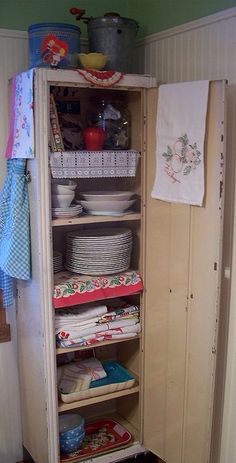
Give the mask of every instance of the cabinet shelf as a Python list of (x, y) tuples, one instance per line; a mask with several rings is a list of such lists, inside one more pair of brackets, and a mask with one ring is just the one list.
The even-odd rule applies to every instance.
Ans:
[(59, 412), (63, 412), (83, 407), (100, 403), (106, 401), (111, 400), (130, 395), (139, 393), (139, 386), (137, 382), (135, 382), (135, 385), (129, 389), (125, 389), (120, 391), (113, 392), (99, 396), (94, 397), (87, 399), (82, 400), (73, 402), (68, 404), (64, 403), (59, 399), (58, 404), (58, 410)]
[[(134, 455), (145, 451), (145, 449), (140, 442), (140, 438), (138, 430), (131, 422), (127, 420), (122, 416), (118, 413), (112, 412), (114, 413), (101, 413), (96, 416), (96, 420), (110, 420), (114, 421), (118, 423), (126, 429), (132, 435), (132, 439), (129, 444), (124, 447), (121, 446), (114, 451), (111, 451), (105, 454), (101, 454), (94, 456), (92, 461), (95, 461), (95, 457), (97, 463), (109, 463), (122, 460), (130, 456), (134, 456)], [(91, 458), (84, 460), (80, 460), (85, 463), (91, 462)], [(96, 421), (91, 417), (90, 419), (86, 420), (87, 423)], [(113, 459), (111, 455), (114, 455)]]
[(71, 352), (80, 351), (84, 350), (93, 349), (97, 347), (101, 347), (114, 344), (122, 343), (135, 340), (140, 339), (140, 335), (138, 333), (137, 336), (129, 337), (122, 339), (116, 340), (112, 340), (100, 342), (93, 344), (89, 346), (82, 346), (71, 348), (58, 348), (56, 349), (56, 353), (57, 355), (71, 353)]
[(88, 215), (80, 216), (75, 218), (61, 219), (53, 219), (52, 221), (52, 225), (53, 227), (60, 226), (79, 225), (97, 223), (115, 222), (128, 221), (136, 221), (141, 219), (141, 213), (137, 212), (136, 212), (132, 214), (126, 214), (122, 216), (98, 216)]

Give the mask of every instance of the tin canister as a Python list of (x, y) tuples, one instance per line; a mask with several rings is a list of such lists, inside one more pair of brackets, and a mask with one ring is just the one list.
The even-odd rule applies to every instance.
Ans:
[(45, 67), (74, 68), (78, 67), (78, 62), (77, 55), (80, 50), (80, 28), (73, 25), (61, 23), (39, 23), (31, 25), (28, 29), (29, 43), (29, 67)]
[(135, 20), (121, 17), (117, 15), (108, 14), (103, 17), (95, 18), (91, 18), (88, 22), (88, 30), (89, 50), (92, 52), (102, 52), (108, 56), (108, 60), (105, 69), (110, 70), (118, 71), (126, 73), (132, 73), (132, 64), (136, 37), (138, 29), (138, 24)]

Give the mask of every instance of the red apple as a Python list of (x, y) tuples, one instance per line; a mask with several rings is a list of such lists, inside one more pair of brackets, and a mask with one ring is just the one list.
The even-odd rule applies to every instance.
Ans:
[(102, 128), (96, 127), (88, 127), (83, 130), (83, 136), (84, 144), (86, 149), (91, 151), (102, 150), (104, 141), (105, 139), (105, 132)]

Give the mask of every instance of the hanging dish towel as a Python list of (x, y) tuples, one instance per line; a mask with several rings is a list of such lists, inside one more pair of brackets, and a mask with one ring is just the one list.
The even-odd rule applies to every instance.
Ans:
[(26, 165), (26, 161), (22, 159), (7, 160), (7, 173), (3, 189), (0, 195), (0, 285), (3, 291), (3, 303), (6, 308), (13, 304), (13, 293), (12, 278), (16, 278), (26, 280), (30, 279), (30, 247), (29, 224), (29, 205), (27, 179), (25, 173)]
[(33, 98), (33, 86), (34, 70), (31, 69), (13, 77), (10, 82), (10, 115), (8, 141), (5, 154), (6, 158), (33, 158), (35, 153), (34, 136)]
[(209, 86), (209, 81), (195, 81), (182, 83), (161, 85), (159, 89), (156, 135), (157, 139), (156, 158), (156, 174), (151, 197), (170, 202), (183, 203), (194, 205), (202, 206), (204, 195), (204, 144), (206, 120)]

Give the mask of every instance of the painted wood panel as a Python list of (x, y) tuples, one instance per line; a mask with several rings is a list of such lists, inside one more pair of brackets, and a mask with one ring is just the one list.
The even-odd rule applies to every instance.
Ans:
[[(144, 444), (169, 463), (203, 463), (209, 460), (212, 415), (213, 411), (216, 356), (217, 321), (219, 316), (221, 267), (223, 186), (224, 161), (222, 145), (222, 135), (224, 128), (224, 82), (212, 82), (210, 87), (206, 150), (206, 190), (204, 207), (171, 204), (150, 198), (155, 168), (155, 145), (148, 140), (147, 150), (148, 180), (146, 215), (147, 230), (146, 255), (147, 260), (146, 269), (145, 319), (144, 378)], [(155, 131), (155, 113), (149, 104), (149, 136)], [(149, 103), (153, 101), (152, 94)]]
[(220, 316), (220, 326), (218, 343), (219, 359), (220, 359), (216, 373), (216, 405), (213, 424), (214, 430), (214, 450), (211, 456), (211, 461), (215, 463), (224, 463), (228, 461), (234, 461), (236, 457), (235, 439), (231, 431), (236, 425), (236, 346), (235, 342), (236, 334), (236, 295), (235, 291), (236, 271), (236, 259), (235, 248), (236, 228), (234, 204), (235, 200), (235, 156), (236, 134), (235, 130), (236, 118), (236, 8), (214, 15), (148, 37), (143, 41), (139, 43), (137, 49), (138, 57), (136, 61), (139, 71), (156, 75), (159, 83), (206, 79), (228, 79), (227, 115), (226, 113), (227, 124), (226, 139), (227, 158), (225, 192), (226, 199), (224, 225), (225, 231), (223, 263), (223, 267), (226, 271), (226, 276), (223, 280), (221, 289), (224, 296), (224, 310)]
[(149, 92), (148, 132), (147, 147), (147, 180), (146, 233), (146, 266), (145, 319), (144, 372), (144, 444), (166, 461), (176, 463), (181, 463), (182, 451), (183, 415), (185, 386), (185, 353), (187, 338), (187, 317), (186, 310), (188, 287), (189, 254), (190, 218), (190, 207), (185, 205), (175, 205), (152, 199), (150, 195), (153, 184), (155, 171), (155, 143), (153, 135), (155, 128), (156, 110), (153, 106), (154, 94)]

